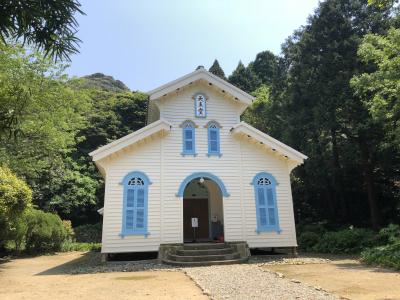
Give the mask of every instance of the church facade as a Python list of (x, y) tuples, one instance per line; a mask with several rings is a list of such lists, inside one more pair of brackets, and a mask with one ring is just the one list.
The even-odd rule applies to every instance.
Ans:
[(266, 134), (241, 121), (240, 116), (254, 100), (252, 96), (202, 68), (193, 72), (149, 92), (148, 125), (141, 129), (94, 151), (90, 155), (105, 179), (105, 194), (103, 216), (102, 253), (159, 251), (161, 245), (211, 241), (244, 242), (251, 248), (297, 247), (290, 177), (290, 172), (305, 161), (306, 156)]

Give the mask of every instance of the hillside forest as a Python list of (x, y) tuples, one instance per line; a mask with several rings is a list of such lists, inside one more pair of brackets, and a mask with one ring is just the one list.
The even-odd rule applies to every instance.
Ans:
[[(256, 101), (243, 113), (242, 120), (307, 155), (310, 159), (291, 173), (296, 224), (321, 224), (333, 230), (354, 226), (377, 230), (391, 223), (400, 223), (400, 35), (397, 7), (390, 1), (328, 0), (320, 3), (307, 22), (283, 42), (279, 55), (266, 50), (256, 54), (253, 61), (246, 65), (240, 61), (231, 75), (226, 75), (216, 59), (211, 66), (210, 71), (256, 97)], [(132, 91), (122, 82), (104, 74), (97, 73), (79, 78), (69, 78), (66, 74), (67, 62), (48, 55), (45, 48), (38, 48), (6, 39), (0, 42), (0, 156), (1, 176), (12, 178), (20, 188), (19, 192), (31, 199), (25, 203), (15, 203), (16, 207), (29, 206), (41, 211), (56, 213), (61, 219), (71, 221), (72, 227), (102, 222), (97, 210), (103, 206), (104, 181), (89, 157), (88, 153), (146, 125), (147, 95), (140, 91)], [(10, 226), (11, 216), (0, 218), (1, 226)], [(0, 214), (11, 211), (6, 203), (0, 203)]]

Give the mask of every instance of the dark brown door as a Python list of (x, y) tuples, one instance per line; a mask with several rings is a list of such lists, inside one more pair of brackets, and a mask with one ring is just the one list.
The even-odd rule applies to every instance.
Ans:
[(184, 241), (190, 241), (194, 240), (194, 233), (191, 222), (191, 218), (198, 218), (198, 226), (199, 226), (196, 230), (196, 239), (201, 240), (205, 240), (209, 239), (209, 224), (208, 203), (208, 199), (183, 199), (183, 208), (184, 230)]

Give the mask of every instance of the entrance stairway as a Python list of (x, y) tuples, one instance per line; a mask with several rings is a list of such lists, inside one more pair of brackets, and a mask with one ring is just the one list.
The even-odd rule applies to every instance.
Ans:
[(241, 263), (247, 261), (248, 257), (241, 258), (239, 252), (236, 251), (235, 248), (225, 243), (195, 243), (191, 244), (184, 244), (182, 249), (177, 250), (175, 254), (169, 254), (166, 259), (163, 260), (165, 263), (178, 266), (198, 266), (219, 265)]

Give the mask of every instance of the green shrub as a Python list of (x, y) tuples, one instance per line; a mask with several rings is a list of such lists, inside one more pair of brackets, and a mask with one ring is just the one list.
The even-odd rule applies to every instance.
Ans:
[(394, 268), (400, 270), (400, 239), (398, 241), (392, 244), (381, 246), (376, 247), (364, 250), (361, 254), (361, 260), (369, 264), (377, 265)]
[(311, 251), (316, 244), (317, 244), (320, 239), (320, 235), (316, 234), (318, 233), (310, 232), (304, 232), (300, 234), (298, 240), (299, 248), (306, 251)]
[(101, 249), (101, 243), (82, 243), (67, 241), (66, 241), (62, 244), (61, 251), (65, 252), (74, 251), (100, 251)]
[(75, 233), (72, 227), (72, 224), (70, 220), (63, 220), (62, 222), (67, 234), (67, 239), (71, 241), (74, 240), (75, 236)]
[(44, 212), (39, 210), (31, 209), (26, 215), (27, 230), (26, 233), (26, 250), (30, 252), (41, 253), (52, 252), (61, 250), (61, 246), (68, 236), (67, 232), (61, 220), (58, 215)]
[(312, 249), (317, 252), (338, 254), (345, 253), (359, 253), (365, 248), (370, 247), (375, 245), (376, 241), (375, 234), (373, 231), (366, 229), (349, 228), (335, 232), (328, 232), (324, 233), (318, 242)]
[(389, 244), (397, 242), (400, 238), (400, 225), (391, 224), (386, 227), (380, 230), (377, 236), (377, 242), (381, 245)]
[(16, 231), (16, 220), (19, 219), (24, 212), (31, 204), (32, 192), (26, 183), (11, 172), (8, 168), (0, 167), (0, 248), (8, 240), (13, 240), (13, 235)]
[(317, 223), (313, 223), (309, 224), (305, 224), (299, 225), (297, 226), (297, 230), (301, 235), (301, 233), (310, 232), (315, 233), (319, 235), (321, 235), (327, 231), (323, 224)]
[(101, 242), (102, 230), (102, 226), (101, 222), (96, 224), (87, 224), (75, 227), (74, 230), (75, 234), (75, 238), (77, 242), (88, 243), (99, 243)]

